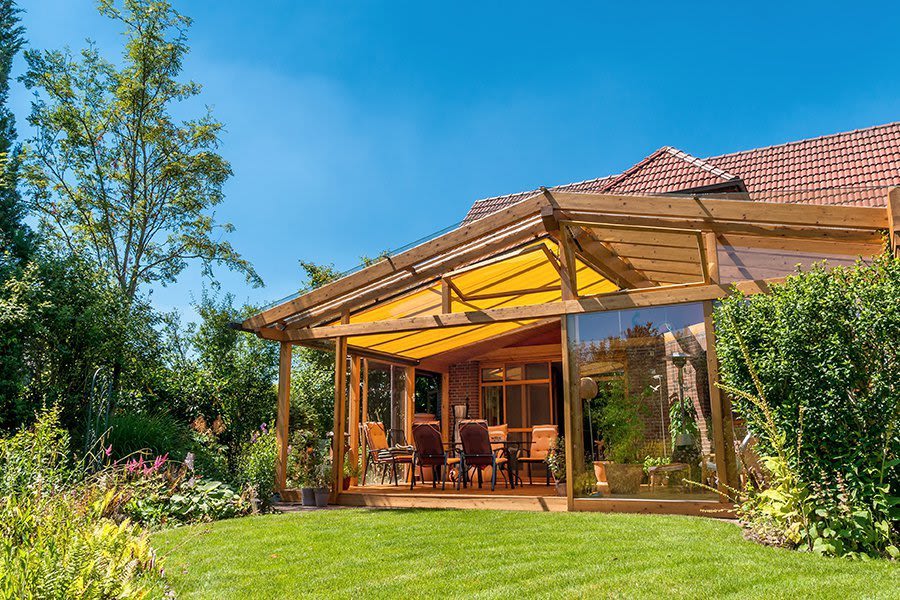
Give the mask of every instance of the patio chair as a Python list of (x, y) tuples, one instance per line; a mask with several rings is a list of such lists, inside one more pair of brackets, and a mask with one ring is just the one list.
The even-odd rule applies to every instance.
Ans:
[[(501, 424), (488, 427), (492, 450), (500, 457), (508, 456), (509, 448), (505, 444), (508, 440), (508, 424)], [(501, 468), (500, 474), (506, 479), (507, 475)]]
[(365, 482), (370, 463), (376, 467), (382, 466), (382, 474), (381, 483), (383, 484), (388, 469), (390, 469), (393, 484), (398, 486), (397, 465), (411, 465), (413, 453), (409, 448), (389, 447), (383, 423), (379, 422), (366, 422), (362, 426), (366, 440), (368, 452), (368, 458), (363, 476), (363, 482)]
[[(558, 431), (556, 425), (537, 425), (532, 428), (530, 445), (526, 455), (519, 456), (518, 461), (525, 464), (527, 468), (529, 480), (529, 484), (532, 484), (532, 464), (544, 463), (548, 455), (550, 449), (554, 443), (558, 435)], [(550, 469), (545, 466), (546, 470), (546, 484), (550, 486)]]
[(444, 490), (450, 466), (460, 463), (460, 459), (455, 457), (450, 458), (444, 448), (444, 446), (438, 421), (425, 422), (413, 423), (412, 432), (415, 445), (415, 449), (412, 460), (412, 475), (410, 483), (410, 489), (414, 489), (415, 479), (415, 467), (419, 467), (423, 483), (425, 478), (424, 467), (431, 467), (432, 473), (432, 487), (436, 488), (437, 474), (436, 469), (440, 469), (442, 480), (442, 490)]
[[(466, 485), (468, 480), (467, 471), (472, 467), (477, 473), (480, 488), (482, 481), (482, 472), (486, 467), (491, 467), (491, 491), (495, 490), (498, 469), (504, 468), (509, 469), (509, 462), (507, 456), (498, 456), (492, 447), (487, 422), (483, 420), (464, 420), (459, 423), (459, 434), (462, 445), (461, 458), (461, 471), (464, 477), (463, 484)], [(505, 454), (507, 449), (503, 448), (500, 454)], [(505, 484), (509, 486), (509, 477)]]

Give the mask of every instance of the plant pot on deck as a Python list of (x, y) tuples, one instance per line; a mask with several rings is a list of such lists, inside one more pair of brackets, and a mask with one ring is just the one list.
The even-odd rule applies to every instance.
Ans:
[(324, 487), (314, 488), (315, 506), (320, 507), (324, 507), (328, 505), (329, 492), (328, 488)]
[(625, 464), (610, 462), (605, 465), (605, 472), (610, 494), (636, 494), (640, 489), (640, 485), (643, 478), (643, 466), (639, 464)]
[(308, 487), (302, 487), (301, 490), (301, 500), (303, 506), (316, 506), (315, 497), (315, 493), (314, 488)]
[(558, 496), (566, 496), (567, 492), (566, 481), (556, 481), (555, 485)]
[(606, 466), (612, 461), (594, 461), (593, 464), (595, 476), (598, 483), (607, 483)]

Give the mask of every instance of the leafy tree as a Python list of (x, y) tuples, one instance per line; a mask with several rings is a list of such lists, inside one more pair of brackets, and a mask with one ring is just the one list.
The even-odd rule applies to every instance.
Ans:
[(99, 11), (123, 26), (126, 43), (120, 68), (103, 58), (92, 44), (77, 58), (69, 51), (26, 51), (27, 71), (22, 80), (37, 93), (29, 120), (37, 132), (27, 148), (24, 171), (43, 230), (73, 253), (85, 252), (112, 276), (130, 306), (143, 283), (172, 283), (190, 260), (198, 260), (208, 275), (216, 263), (243, 272), (252, 283), (261, 283), (254, 270), (219, 233), (232, 231), (231, 224), (217, 224), (209, 210), (223, 201), (223, 185), (232, 173), (229, 163), (216, 152), (222, 127), (209, 111), (197, 119), (177, 122), (170, 112), (175, 104), (200, 94), (198, 83), (178, 81), (188, 49), (186, 33), (191, 20), (176, 11), (164, 0), (125, 0), (121, 8), (112, 0), (99, 0)]
[(18, 193), (16, 183), (19, 164), (18, 152), (15, 148), (16, 133), (14, 117), (7, 106), (9, 90), (9, 77), (13, 59), (24, 43), (24, 29), (19, 25), (18, 16), (19, 10), (12, 0), (0, 0), (0, 282), (6, 277), (14, 265), (19, 265), (27, 259), (31, 246), (31, 231), (23, 221), (25, 213), (25, 207)]

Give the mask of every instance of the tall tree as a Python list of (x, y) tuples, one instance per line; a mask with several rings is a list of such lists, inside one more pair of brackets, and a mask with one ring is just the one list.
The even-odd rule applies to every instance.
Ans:
[(24, 43), (24, 30), (19, 23), (18, 15), (19, 11), (13, 0), (0, 0), (0, 281), (4, 280), (10, 266), (20, 264), (27, 258), (31, 245), (31, 232), (24, 222), (25, 208), (18, 193), (16, 184), (19, 161), (15, 147), (16, 133), (14, 117), (7, 106), (9, 90), (9, 79), (13, 59)]
[(126, 42), (120, 68), (103, 58), (92, 43), (77, 58), (69, 51), (25, 51), (28, 69), (22, 81), (37, 93), (29, 120), (37, 132), (26, 150), (25, 173), (43, 229), (70, 251), (90, 255), (113, 278), (130, 304), (143, 284), (173, 282), (190, 261), (199, 261), (207, 275), (217, 263), (244, 273), (250, 283), (261, 283), (254, 270), (221, 235), (234, 229), (230, 224), (217, 224), (211, 210), (223, 200), (223, 185), (232, 173), (229, 163), (217, 153), (222, 126), (208, 110), (196, 120), (178, 121), (170, 114), (173, 106), (200, 93), (200, 84), (178, 81), (188, 49), (186, 33), (191, 21), (163, 0), (99, 0), (99, 11), (123, 26)]

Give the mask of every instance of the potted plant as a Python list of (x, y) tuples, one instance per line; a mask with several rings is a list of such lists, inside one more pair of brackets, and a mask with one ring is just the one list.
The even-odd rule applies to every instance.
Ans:
[(321, 460), (318, 460), (315, 468), (313, 480), (315, 501), (315, 506), (321, 508), (327, 506), (329, 495), (329, 484), (331, 476), (332, 468), (331, 460), (320, 450), (319, 452)]
[(293, 488), (299, 487), (301, 491), (301, 501), (303, 506), (315, 506), (314, 480), (314, 470), (316, 466), (316, 450), (314, 442), (315, 435), (311, 431), (300, 430), (294, 432), (291, 437), (291, 442), (288, 448), (287, 485)]
[(640, 398), (629, 398), (625, 393), (623, 383), (616, 381), (607, 386), (604, 403), (601, 412), (601, 420), (606, 456), (608, 461), (604, 466), (605, 474), (610, 494), (634, 494), (638, 492), (644, 475), (644, 470), (641, 452), (644, 443), (643, 424), (640, 415), (640, 408), (643, 404)]
[(564, 437), (558, 435), (556, 439), (549, 449), (545, 461), (556, 483), (557, 493), (562, 496), (567, 495), (566, 484), (566, 461)]
[(358, 478), (360, 474), (359, 457), (353, 457), (348, 452), (343, 467), (342, 491), (350, 490), (351, 479)]

